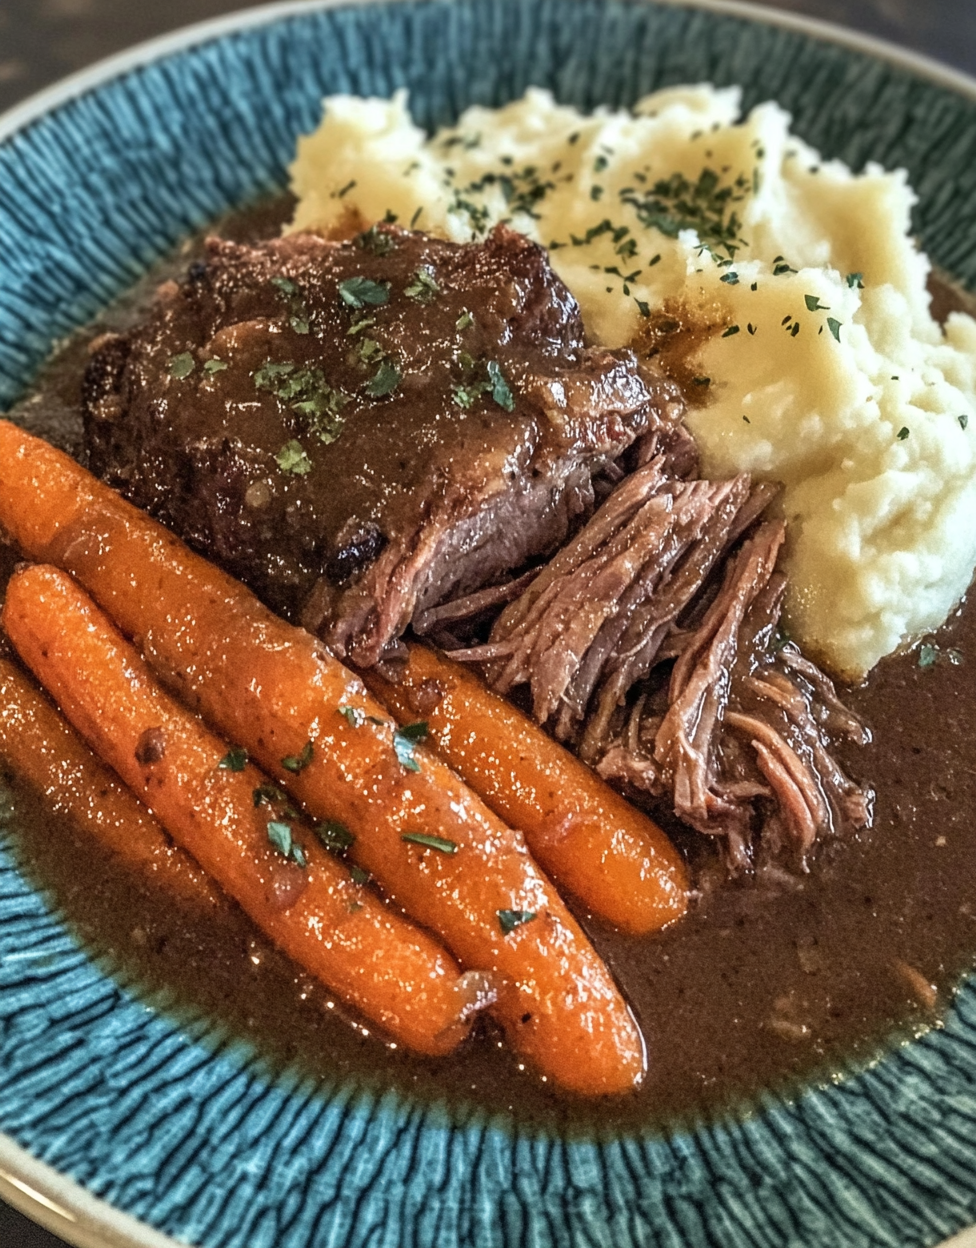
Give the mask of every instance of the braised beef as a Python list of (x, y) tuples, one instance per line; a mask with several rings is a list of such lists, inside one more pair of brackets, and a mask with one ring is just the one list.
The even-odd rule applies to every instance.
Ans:
[(145, 324), (97, 344), (86, 378), (86, 440), (92, 470), (254, 588), (269, 604), (322, 633), (340, 655), (371, 665), (418, 614), (507, 578), (511, 570), (554, 549), (593, 504), (593, 479), (639, 437), (674, 424), (681, 407), (673, 385), (640, 373), (633, 354), (587, 348), (577, 305), (538, 247), (501, 225), (483, 244), (458, 245), (382, 224), (344, 243), (304, 234), (250, 246), (213, 239), (183, 284), (167, 283)]
[(867, 825), (871, 814), (871, 795), (848, 779), (833, 757), (833, 739), (865, 740), (865, 729), (841, 703), (829, 679), (781, 637), (779, 625), (785, 578), (774, 569), (786, 528), (781, 520), (761, 521), (777, 490), (742, 476), (716, 482), (673, 475), (695, 469), (681, 441), (667, 437), (656, 455), (617, 486), (588, 523), (497, 617), (487, 644), (455, 650), (455, 658), (483, 663), (488, 681), (501, 693), (528, 684), (534, 715), (609, 779), (627, 788), (667, 797), (676, 816), (700, 832), (721, 837), (727, 864), (735, 874), (783, 858), (801, 868), (817, 837)]

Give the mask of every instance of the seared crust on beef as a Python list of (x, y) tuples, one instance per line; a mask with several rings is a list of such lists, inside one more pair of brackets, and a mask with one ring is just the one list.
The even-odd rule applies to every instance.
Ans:
[(92, 470), (255, 589), (270, 605), (318, 630), (339, 653), (365, 665), (375, 663), (416, 614), (497, 582), (525, 562), (553, 550), (593, 504), (592, 477), (641, 436), (678, 419), (680, 398), (670, 385), (642, 374), (632, 353), (587, 348), (576, 303), (536, 245), (501, 225), (481, 244), (459, 245), (384, 225), (344, 243), (301, 234), (251, 247), (212, 239), (205, 259), (180, 287), (170, 282), (146, 322), (128, 334), (101, 343), (86, 377), (86, 439)]

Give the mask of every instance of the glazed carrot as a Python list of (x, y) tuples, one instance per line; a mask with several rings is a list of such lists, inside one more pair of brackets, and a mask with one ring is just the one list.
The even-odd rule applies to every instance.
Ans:
[[(351, 852), (407, 913), (441, 936), (466, 968), (492, 972), (500, 987), (495, 1009), (513, 1048), (547, 1077), (582, 1094), (626, 1091), (642, 1079), (644, 1061), (642, 1038), (611, 977), (552, 886), (529, 856), (522, 835), (508, 828), (436, 757), (395, 733), (389, 714), (314, 637), (274, 616), (245, 588), (201, 558), (59, 451), (0, 420), (0, 522), (26, 553), (58, 564), (75, 574), (146, 656), (229, 739), (244, 747), (318, 818), (341, 820), (356, 838)], [(282, 769), (281, 759), (299, 754), (311, 740), (314, 758), (298, 775)]]
[(30, 680), (9, 661), (0, 659), (0, 756), (13, 772), (43, 797), (49, 810), (64, 816), (170, 893), (206, 905), (213, 905), (217, 895), (212, 883), (198, 865), (172, 842), (156, 819), (94, 754)]
[(349, 870), (313, 841), (313, 831), (282, 811), (264, 775), (244, 759), (231, 759), (227, 745), (162, 690), (132, 647), (70, 577), (53, 567), (35, 566), (16, 572), (8, 586), (2, 622), (18, 653), (56, 700), (75, 727), (146, 803), (170, 833), (292, 958), (397, 1040), (428, 1055), (448, 1053), (467, 1032), (466, 1006), (476, 1004), (477, 990), (434, 940), (392, 911), (351, 876)]
[(681, 917), (687, 906), (687, 880), (682, 860), (662, 831), (511, 704), (485, 686), (473, 672), (425, 646), (411, 645), (407, 664), (395, 685), (372, 670), (360, 673), (370, 690), (404, 723), (426, 719), (438, 753), (497, 814), (524, 833), (532, 855), (560, 886), (565, 886), (598, 915), (637, 935), (656, 930)]

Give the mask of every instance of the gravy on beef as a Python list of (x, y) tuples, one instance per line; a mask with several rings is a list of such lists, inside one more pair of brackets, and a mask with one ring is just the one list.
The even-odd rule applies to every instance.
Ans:
[(257, 592), (268, 604), (322, 632), (336, 653), (369, 667), (417, 613), (482, 585), (558, 545), (592, 500), (592, 476), (659, 423), (674, 388), (641, 376), (633, 354), (586, 347), (577, 303), (551, 269), (542, 249), (501, 225), (482, 243), (459, 245), (381, 224), (345, 243), (298, 234), (252, 246), (212, 239), (183, 284), (167, 283), (143, 324), (97, 343), (85, 383), (86, 442), (93, 471)]

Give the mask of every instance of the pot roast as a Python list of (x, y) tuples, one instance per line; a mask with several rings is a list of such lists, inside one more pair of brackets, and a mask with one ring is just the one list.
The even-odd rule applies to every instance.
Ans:
[(676, 421), (682, 408), (673, 385), (639, 370), (634, 354), (586, 347), (578, 307), (537, 246), (501, 225), (483, 243), (459, 245), (382, 223), (345, 242), (300, 234), (252, 246), (213, 239), (183, 284), (166, 283), (148, 319), (128, 333), (98, 342), (85, 379), (86, 444), (93, 471), (254, 589), (269, 605), (320, 633), (338, 654), (364, 666), (377, 662), (414, 618), (439, 604), (505, 579), (511, 569), (553, 551), (593, 506), (593, 478), (640, 436)]

